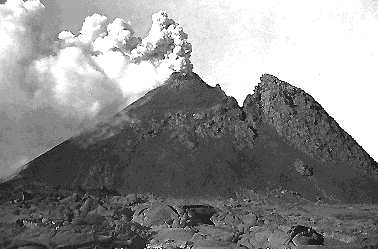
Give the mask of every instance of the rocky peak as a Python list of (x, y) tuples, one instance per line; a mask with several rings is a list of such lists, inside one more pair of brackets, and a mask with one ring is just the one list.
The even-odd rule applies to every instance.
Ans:
[(259, 116), (268, 125), (274, 128), (281, 137), (291, 145), (298, 148), (313, 158), (322, 162), (334, 164), (341, 162), (346, 162), (356, 169), (364, 172), (377, 179), (378, 165), (349, 134), (342, 129), (337, 123), (322, 107), (313, 97), (301, 89), (293, 86), (286, 82), (280, 80), (272, 75), (264, 74), (261, 78), (261, 82), (255, 87), (255, 91), (253, 95), (249, 95), (244, 102), (243, 108), (251, 111), (250, 115)]
[(248, 95), (243, 103), (243, 107), (239, 107), (235, 99), (226, 95), (219, 86), (215, 87), (208, 86), (199, 76), (194, 73), (185, 75), (175, 74), (163, 85), (149, 92), (109, 120), (59, 145), (25, 165), (16, 178), (20, 181), (37, 180), (41, 182), (83, 187), (89, 189), (105, 187), (116, 190), (122, 194), (151, 192), (160, 196), (193, 197), (235, 196), (237, 192), (255, 191), (263, 194), (272, 191), (292, 191), (314, 202), (320, 198), (326, 202), (343, 202), (347, 203), (378, 202), (378, 195), (372, 190), (378, 188), (378, 181), (375, 177), (376, 163), (326, 112), (309, 94), (271, 75), (263, 75), (253, 94)]

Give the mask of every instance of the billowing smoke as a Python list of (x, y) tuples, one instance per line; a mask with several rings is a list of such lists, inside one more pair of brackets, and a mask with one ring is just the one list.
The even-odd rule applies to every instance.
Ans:
[(191, 44), (187, 42), (187, 35), (175, 21), (168, 18), (167, 12), (161, 11), (152, 15), (153, 23), (148, 35), (144, 38), (136, 37), (130, 24), (119, 18), (112, 21), (102, 15), (94, 14), (86, 18), (77, 37), (69, 31), (50, 33), (43, 29), (45, 13), (43, 4), (37, 0), (24, 2), (20, 0), (10, 0), (0, 7), (0, 89), (1, 121), (0, 126), (1, 132), (0, 145), (2, 149), (0, 156), (0, 178), (10, 174), (25, 157), (30, 158), (36, 156), (62, 141), (77, 133), (84, 128), (105, 120), (151, 90), (162, 84), (174, 71), (189, 75), (193, 69), (190, 60)]

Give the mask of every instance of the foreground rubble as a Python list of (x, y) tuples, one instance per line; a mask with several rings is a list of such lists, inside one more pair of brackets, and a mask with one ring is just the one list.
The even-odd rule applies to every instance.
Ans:
[(329, 205), (309, 202), (289, 191), (276, 192), (265, 196), (254, 195), (240, 200), (184, 200), (160, 198), (147, 194), (134, 194), (122, 196), (105, 188), (99, 191), (66, 188), (58, 186), (47, 186), (35, 182), (26, 186), (13, 187), (1, 185), (0, 228), (0, 248), (14, 249), (61, 248), (59, 249), (126, 248), (253, 248), (378, 248), (377, 231), (378, 218), (376, 206), (369, 205)]

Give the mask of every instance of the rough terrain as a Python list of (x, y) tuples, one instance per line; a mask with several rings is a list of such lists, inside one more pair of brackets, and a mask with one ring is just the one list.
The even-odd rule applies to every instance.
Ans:
[(163, 85), (149, 92), (109, 120), (66, 141), (31, 161), (12, 177), (0, 185), (1, 193), (1, 248), (228, 248), (377, 248), (378, 165), (348, 133), (343, 130), (309, 94), (271, 75), (263, 75), (253, 94), (247, 96), (241, 108), (234, 98), (226, 95), (219, 86), (211, 87), (194, 74), (186, 75), (175, 74)]
[(272, 192), (264, 196), (250, 192), (234, 199), (200, 199), (184, 200), (169, 198), (160, 198), (150, 194), (132, 194), (125, 196), (119, 195), (105, 188), (98, 190), (70, 189), (55, 185), (48, 186), (37, 182), (24, 186), (1, 185), (2, 204), (0, 208), (0, 248), (81, 248), (223, 248), (378, 248), (378, 225), (378, 208), (374, 205), (331, 205), (318, 202), (312, 203), (289, 191)]
[(270, 75), (263, 75), (253, 94), (246, 97), (242, 107), (239, 107), (235, 99), (226, 95), (219, 87), (211, 87), (201, 80), (197, 74), (189, 75), (175, 75), (164, 85), (149, 92), (105, 123), (101, 123), (94, 128), (64, 142), (26, 164), (16, 177), (23, 182), (29, 182), (35, 180), (49, 184), (95, 188), (106, 187), (116, 189), (123, 194), (151, 192), (159, 196), (191, 197), (198, 196), (213, 196), (231, 197), (240, 189), (250, 189), (261, 192), (274, 189), (286, 189), (300, 193), (309, 200), (315, 201), (318, 197), (329, 203), (378, 203), (378, 165), (349, 134), (342, 129), (310, 95), (299, 89)]

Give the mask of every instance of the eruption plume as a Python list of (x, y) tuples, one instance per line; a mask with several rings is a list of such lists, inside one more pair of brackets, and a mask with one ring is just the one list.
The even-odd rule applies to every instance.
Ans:
[(110, 117), (149, 91), (163, 84), (174, 71), (189, 75), (193, 68), (190, 61), (191, 45), (187, 40), (188, 36), (176, 22), (168, 17), (167, 12), (161, 11), (152, 15), (153, 24), (146, 38), (136, 37), (130, 23), (118, 18), (112, 21), (100, 14), (94, 14), (85, 18), (82, 28), (77, 36), (69, 31), (64, 31), (55, 34), (44, 31), (45, 7), (39, 0), (25, 2), (21, 0), (10, 0), (0, 6), (0, 72), (1, 138), (0, 142), (2, 149), (0, 156), (0, 178), (9, 175), (19, 166), (20, 161), (24, 162), (26, 157), (33, 158), (60, 142), (80, 132), (83, 128), (91, 126)]

